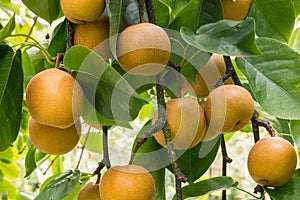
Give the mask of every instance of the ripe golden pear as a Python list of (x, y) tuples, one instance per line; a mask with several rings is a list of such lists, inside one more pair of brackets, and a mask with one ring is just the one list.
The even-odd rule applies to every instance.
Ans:
[(78, 82), (69, 74), (59, 69), (52, 68), (43, 71), (35, 75), (30, 81), (27, 86), (26, 93), (26, 103), (29, 111), (31, 115), (38, 123), (59, 128), (66, 128), (72, 126), (79, 118), (83, 111), (84, 107), (84, 103), (85, 97), (82, 89)]
[(233, 20), (243, 20), (247, 15), (251, 6), (252, 2), (252, 0), (222, 0), (222, 5), (223, 9), (224, 19)]
[(86, 22), (92, 22), (97, 20), (102, 14), (105, 8), (105, 0), (60, 0), (60, 3), (62, 11), (66, 18), (70, 21), (76, 24), (80, 24)]
[(74, 45), (82, 45), (87, 47), (90, 49), (95, 51), (100, 55), (106, 60), (107, 60), (112, 57), (111, 50), (110, 52), (109, 39), (108, 41), (109, 35), (109, 17), (106, 15), (102, 15), (99, 19), (93, 22), (87, 22), (82, 24), (78, 24), (76, 27), (74, 31), (73, 42), (74, 40)]
[(126, 165), (124, 166), (115, 166), (108, 169), (104, 174), (101, 180), (100, 185), (100, 194), (101, 200), (153, 200), (155, 193), (155, 183), (153, 178), (151, 174), (144, 167), (137, 165)]
[(88, 183), (82, 188), (81, 189), (78, 194), (77, 199), (78, 200), (101, 200), (100, 195), (99, 188), (99, 184), (93, 183), (94, 182), (90, 182)]
[(142, 23), (133, 25), (126, 28), (119, 36), (117, 44), (117, 52), (119, 61), (122, 68), (127, 72), (134, 75), (153, 75), (157, 74), (163, 70), (166, 66), (170, 58), (170, 54), (171, 48), (169, 38), (166, 32), (160, 27), (156, 25), (149, 23)]
[[(197, 145), (200, 141), (204, 141), (212, 139), (218, 135), (206, 135), (206, 121), (203, 109), (196, 100), (189, 98), (178, 98), (169, 100), (166, 104), (166, 120), (168, 124), (170, 131), (173, 145), (174, 149), (186, 149), (191, 148)], [(164, 135), (162, 130), (154, 134), (156, 141), (161, 145), (165, 147), (166, 143)], [(157, 113), (153, 119), (153, 125), (157, 120), (158, 114)]]
[[(196, 97), (201, 98), (206, 97), (215, 87), (216, 84), (219, 79), (222, 78), (226, 71), (226, 65), (224, 61), (223, 56), (218, 54), (213, 54), (209, 60), (204, 67), (200, 69), (199, 73), (196, 76), (196, 84), (191, 82), (190, 83), (192, 87), (193, 91), (189, 91), (193, 94), (194, 91)], [(233, 80), (230, 78), (223, 83), (226, 84), (233, 84)]]
[(284, 139), (279, 137), (268, 137), (260, 140), (253, 146), (249, 153), (248, 158), (248, 169), (249, 173), (255, 182), (263, 186), (278, 187), (287, 183), (292, 176), (295, 170), (297, 163), (297, 154), (294, 148), (291, 143)]
[(207, 122), (209, 130), (226, 133), (237, 131), (249, 124), (252, 117), (254, 113), (254, 103), (252, 97), (248, 91), (242, 87), (235, 85), (223, 85), (213, 90), (207, 97), (206, 103), (204, 109)]
[(40, 124), (31, 117), (30, 117), (28, 122), (29, 134), (32, 144), (39, 150), (44, 153), (55, 155), (62, 155), (67, 153), (75, 148), (80, 138), (81, 132), (81, 123), (79, 119), (74, 125), (64, 129), (44, 125)]

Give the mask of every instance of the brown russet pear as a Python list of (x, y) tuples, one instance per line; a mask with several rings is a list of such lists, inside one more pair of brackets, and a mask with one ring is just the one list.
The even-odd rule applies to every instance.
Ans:
[(251, 6), (253, 0), (222, 0), (222, 5), (223, 9), (224, 19), (233, 20), (243, 20), (247, 15)]
[(252, 117), (254, 113), (254, 102), (251, 95), (247, 90), (242, 87), (235, 85), (223, 85), (213, 90), (207, 97), (204, 109), (209, 131), (210, 130), (224, 133), (228, 133), (237, 131), (249, 124)]
[(79, 118), (83, 111), (84, 107), (84, 101), (85, 99), (83, 91), (80, 85), (76, 80), (76, 79), (66, 72), (56, 68), (51, 68), (38, 73), (31, 79), (27, 86), (26, 91), (26, 103), (29, 111), (31, 115), (38, 123), (59, 128), (66, 128), (72, 126)]
[(60, 0), (60, 3), (62, 11), (66, 18), (70, 21), (76, 24), (80, 24), (86, 22), (92, 22), (97, 20), (102, 14), (105, 8), (105, 0)]
[(83, 187), (82, 187), (78, 194), (77, 199), (78, 200), (101, 200), (100, 195), (99, 188), (99, 184), (93, 183), (94, 182), (89, 182)]
[(148, 23), (141, 23), (134, 25), (129, 26), (124, 30), (123, 30), (119, 36), (117, 44), (117, 49), (118, 59), (123, 70), (131, 74), (136, 75), (153, 75), (157, 74), (163, 70), (166, 66), (170, 58), (170, 53), (171, 49), (169, 37), (168, 36), (164, 29), (154, 24)]
[(249, 153), (247, 162), (249, 174), (250, 174), (254, 181), (260, 185), (265, 186), (278, 187), (283, 185), (289, 181), (293, 174), (295, 170), (297, 163), (297, 154), (294, 147), (291, 143), (284, 139), (279, 137), (267, 137), (258, 141), (252, 148)]
[[(166, 106), (166, 120), (168, 124), (170, 131), (173, 145), (174, 149), (188, 149), (193, 147), (197, 145), (201, 141), (211, 140), (218, 135), (206, 135), (206, 121), (205, 117), (204, 112), (200, 104), (195, 100), (191, 98), (178, 98), (167, 101)], [(166, 143), (163, 131), (162, 130), (154, 134), (156, 141), (161, 145), (165, 147)], [(156, 113), (153, 119), (153, 124), (157, 121), (158, 114)]]
[(101, 200), (153, 200), (155, 193), (155, 183), (153, 178), (149, 171), (143, 167), (138, 165), (126, 165), (124, 166), (115, 166), (108, 169), (104, 174), (101, 180), (100, 185), (100, 194)]
[(87, 47), (92, 50), (93, 50), (103, 57), (106, 61), (107, 60), (112, 57), (111, 50), (110, 52), (109, 39), (108, 41), (109, 35), (109, 17), (106, 15), (102, 15), (99, 19), (93, 22), (87, 22), (82, 24), (78, 24), (75, 29), (74, 31), (73, 42), (74, 40), (74, 45), (82, 45)]
[(61, 155), (65, 154), (69, 152), (75, 148), (80, 138), (81, 132), (81, 123), (79, 119), (74, 125), (67, 128), (63, 129), (45, 125), (40, 124), (31, 117), (30, 117), (28, 122), (29, 134), (32, 144), (39, 150), (44, 153), (48, 154), (57, 155)]
[[(205, 66), (201, 68), (199, 72), (196, 76), (196, 83), (194, 83), (190, 82), (190, 83), (192, 87), (193, 91), (191, 91), (192, 95), (194, 91), (196, 97), (200, 98), (205, 97), (215, 88), (217, 81), (221, 79), (225, 73), (226, 71), (226, 65), (224, 61), (223, 56), (219, 54), (213, 54), (205, 65)], [(233, 81), (231, 77), (224, 82), (224, 84), (233, 84)]]

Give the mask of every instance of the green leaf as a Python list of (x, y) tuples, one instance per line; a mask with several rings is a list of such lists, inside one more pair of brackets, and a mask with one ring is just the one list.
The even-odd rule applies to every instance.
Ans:
[(15, 27), (15, 15), (13, 15), (10, 19), (9, 21), (4, 28), (0, 29), (0, 42), (10, 35), (11, 35), (11, 34)]
[(15, 53), (11, 48), (5, 45), (0, 45), (0, 61), (1, 65), (0, 72), (0, 121), (3, 123), (0, 127), (0, 142), (0, 151), (7, 149), (16, 139), (18, 134), (21, 121), (22, 113), (23, 87), (23, 73), (21, 63), (21, 51), (19, 50)]
[(0, 162), (0, 171), (2, 171), (5, 177), (8, 179), (12, 180), (18, 178), (20, 173), (19, 169), (17, 165), (13, 163), (8, 163)]
[(285, 42), (287, 42), (293, 30), (295, 21), (295, 15), (292, 0), (255, 0), (252, 5), (248, 16), (254, 18), (256, 23), (256, 32), (258, 36), (263, 37), (268, 37), (276, 39)]
[(55, 199), (61, 199), (71, 193), (77, 184), (79, 180), (80, 176), (80, 171), (77, 170), (73, 172), (72, 170), (67, 170), (67, 171), (61, 174), (48, 183), (38, 196), (35, 198), (36, 200)]
[(154, 0), (153, 3), (155, 11), (156, 21), (156, 22), (158, 26), (167, 28), (169, 24), (170, 15), (169, 14), (169, 8), (166, 4), (161, 1), (163, 0)]
[[(216, 191), (228, 189), (232, 188), (237, 186), (237, 183), (233, 181), (234, 180), (230, 177), (222, 176), (224, 177), (216, 177), (201, 181), (198, 182), (193, 184), (188, 185), (182, 188), (182, 193), (183, 199), (185, 199), (191, 197), (196, 197), (210, 193)], [(173, 197), (173, 200), (177, 199), (176, 198), (175, 194)]]
[(295, 141), (296, 146), (298, 147), (298, 152), (300, 149), (300, 121), (298, 120), (293, 120), (290, 122), (290, 126), (291, 132)]
[(122, 24), (122, 9), (123, 1), (119, 0), (107, 0), (106, 2), (108, 14), (109, 16), (109, 32), (110, 40), (109, 38), (110, 44), (110, 48), (112, 53), (115, 58), (117, 58), (117, 38), (120, 28)]
[(293, 0), (294, 8), (296, 17), (297, 16), (300, 14), (300, 1), (296, 0)]
[(41, 71), (45, 69), (45, 57), (43, 53), (38, 49), (35, 47), (31, 47), (26, 49), (22, 52), (22, 58), (24, 77), (24, 87), (25, 89), (28, 83), (34, 75)]
[(112, 66), (107, 63), (97, 54), (83, 46), (76, 45), (68, 50), (64, 58), (64, 64), (66, 69), (70, 71), (76, 71), (76, 78), (80, 83), (85, 93), (85, 96), (101, 115), (110, 120), (125, 122), (129, 122), (136, 118), (141, 108), (147, 102), (140, 97), (128, 83)]
[(289, 46), (299, 52), (300, 52), (300, 28), (296, 28), (298, 29), (295, 29), (291, 36), (291, 37), (288, 44), (289, 44)]
[(86, 139), (86, 137), (89, 137), (88, 138), (85, 144), (85, 149), (86, 149), (93, 152), (102, 154), (103, 152), (102, 141), (102, 137), (100, 133), (94, 132), (89, 132), (88, 135), (86, 134), (82, 135), (80, 139), (80, 143), (83, 144)]
[(283, 119), (300, 119), (300, 113), (297, 111), (300, 110), (300, 95), (299, 91), (300, 73), (300, 55), (288, 46), (273, 39), (263, 38), (257, 39), (257, 44), (263, 54), (259, 56), (241, 58), (237, 58), (237, 66), (245, 75), (249, 81), (251, 88), (256, 99), (265, 111), (274, 116)]
[(49, 52), (51, 56), (55, 56), (59, 53), (61, 53), (65, 52), (66, 48), (66, 20), (64, 20), (64, 21), (56, 26), (52, 34), (50, 43), (48, 48), (48, 52)]
[[(176, 151), (177, 156), (181, 155), (178, 159), (178, 163), (182, 173), (187, 177), (190, 184), (192, 183), (201, 177), (209, 168), (215, 159), (216, 156), (219, 148), (220, 142), (220, 137), (218, 137), (210, 141), (204, 142), (199, 143), (199, 144), (192, 148), (184, 151)], [(169, 169), (171, 169), (171, 166), (169, 166)]]
[(15, 199), (17, 195), (17, 190), (15, 186), (11, 183), (5, 179), (1, 179), (0, 182), (0, 196), (1, 198), (1, 194), (6, 193), (7, 193), (7, 196), (11, 199)]
[(22, 0), (23, 3), (34, 13), (38, 16), (46, 20), (50, 24), (59, 17), (60, 11), (60, 1), (58, 0)]
[(284, 200), (282, 199), (296, 200), (300, 199), (300, 189), (299, 191), (300, 185), (300, 169), (299, 169), (295, 171), (291, 179), (284, 185), (279, 187), (273, 188), (264, 187), (265, 191), (271, 196), (273, 200)]
[(201, 14), (202, 4), (203, 0), (191, 0), (171, 1), (167, 1), (165, 0), (165, 3), (168, 3), (171, 9), (170, 13), (171, 15), (169, 28), (178, 31), (180, 30), (182, 26), (184, 26), (194, 31), (198, 29), (200, 27), (201, 21)]
[(254, 20), (250, 18), (243, 21), (239, 21), (221, 20), (217, 22), (204, 25), (199, 28), (196, 32), (196, 34), (191, 30), (185, 27), (181, 28), (180, 32), (184, 40), (189, 44), (204, 51), (211, 52), (224, 55), (235, 56), (245, 56), (261, 54), (255, 43)]
[(36, 168), (37, 167), (35, 158), (36, 148), (31, 144), (25, 158), (25, 165), (26, 173), (24, 177), (25, 178), (31, 175), (32, 173)]
[(5, 160), (7, 163), (11, 163), (12, 162), (14, 157), (13, 154), (12, 148), (9, 148), (4, 151), (0, 152), (0, 159), (1, 161)]
[(220, 0), (203, 0), (201, 13), (200, 20), (200, 26), (204, 25), (205, 24), (212, 23), (223, 19), (223, 14), (222, 5)]

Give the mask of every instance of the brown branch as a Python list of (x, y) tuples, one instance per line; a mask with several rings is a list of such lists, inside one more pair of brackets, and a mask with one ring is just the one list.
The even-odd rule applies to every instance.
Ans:
[(103, 126), (102, 131), (103, 129), (103, 140), (102, 138), (103, 146), (103, 162), (106, 166), (108, 168), (112, 167), (111, 166), (109, 155), (108, 148), (108, 128), (107, 126)]
[(88, 131), (86, 136), (82, 147), (81, 148), (81, 152), (79, 158), (79, 159), (75, 168), (75, 170), (78, 170), (80, 163), (82, 159), (83, 153), (88, 139), (90, 131), (91, 128), (89, 127)]
[(70, 21), (67, 19), (66, 20), (66, 42), (67, 40), (66, 50), (67, 50), (73, 46), (73, 38), (75, 26), (75, 24), (74, 24)]
[(152, 0), (145, 0), (147, 13), (149, 20), (150, 23), (156, 24), (156, 20), (155, 11)]
[(270, 126), (270, 122), (267, 120), (262, 120), (258, 118), (256, 114), (254, 114), (251, 120), (252, 121), (254, 121), (258, 126), (262, 126), (263, 127), (268, 131), (271, 136), (271, 137), (275, 137), (275, 132), (271, 125)]
[(101, 175), (101, 171), (105, 166), (106, 165), (102, 162), (100, 162), (99, 161), (98, 166), (94, 172), (95, 175), (96, 173), (97, 177), (96, 184), (99, 184), (100, 183)]
[(35, 26), (37, 22), (38, 16), (34, 16), (33, 18), (33, 22), (32, 26), (31, 26), (26, 38), (24, 42), (28, 42), (28, 40), (33, 31), (34, 27)]
[(139, 15), (140, 23), (144, 23), (144, 0), (138, 0), (138, 5)]
[[(225, 142), (224, 136), (225, 135), (221, 134), (221, 142), (222, 158), (222, 176), (227, 176), (227, 164), (232, 162), (232, 159), (228, 156)], [(222, 193), (222, 200), (226, 200), (226, 190), (223, 190)]]

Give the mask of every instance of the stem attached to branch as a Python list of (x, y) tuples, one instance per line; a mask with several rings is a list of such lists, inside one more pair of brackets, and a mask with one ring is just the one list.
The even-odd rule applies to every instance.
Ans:
[(103, 146), (103, 154), (104, 156), (103, 161), (107, 168), (110, 168), (111, 166), (109, 155), (108, 148), (108, 128), (107, 126), (103, 126), (103, 140), (102, 138)]
[(66, 19), (66, 42), (67, 40), (66, 50), (67, 50), (73, 46), (73, 38), (75, 25), (73, 23)]
[(75, 170), (78, 170), (80, 163), (82, 159), (83, 154), (88, 138), (90, 133), (90, 129), (91, 129), (89, 126), (87, 134), (84, 141), (83, 146), (81, 148), (81, 152), (79, 158), (79, 159), (75, 168)]
[[(226, 145), (225, 141), (224, 136), (225, 135), (221, 134), (221, 142), (222, 158), (222, 176), (226, 176), (227, 174), (227, 164), (232, 162), (232, 159), (228, 156), (227, 152)], [(226, 200), (226, 190), (223, 190), (222, 193), (222, 200)]]
[(146, 5), (147, 13), (149, 20), (150, 23), (156, 24), (156, 20), (155, 11), (152, 0), (145, 0)]

